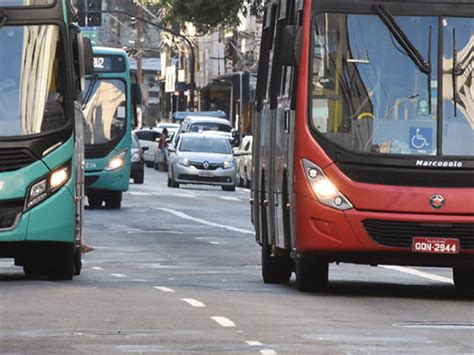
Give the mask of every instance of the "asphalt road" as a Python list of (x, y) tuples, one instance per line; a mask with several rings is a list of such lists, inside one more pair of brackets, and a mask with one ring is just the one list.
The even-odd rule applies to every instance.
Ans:
[(224, 192), (217, 188), (192, 186), (175, 189), (166, 188), (166, 174), (147, 169), (144, 185), (132, 185), (120, 211), (86, 210), (85, 235), (87, 243), (95, 247), (95, 251), (84, 256), (83, 274), (70, 282), (55, 282), (39, 279), (26, 279), (20, 268), (16, 268), (10, 260), (0, 260), (0, 352), (26, 354), (74, 354), (166, 353), (327, 354), (390, 353), (450, 354), (474, 352), (474, 311), (472, 295), (458, 295), (452, 285), (450, 270), (339, 265), (330, 267), (330, 287), (325, 293), (303, 294), (296, 290), (294, 282), (286, 286), (263, 285), (260, 273), (260, 250), (255, 243), (249, 216), (249, 191), (240, 189), (235, 192)]

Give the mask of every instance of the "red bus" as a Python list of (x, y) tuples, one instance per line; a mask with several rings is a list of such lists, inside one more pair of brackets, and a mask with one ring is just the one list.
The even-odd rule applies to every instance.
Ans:
[(472, 60), (474, 55), (474, 4), (467, 0), (268, 0), (265, 7), (256, 99), (257, 114), (254, 130), (252, 197), (252, 215), (257, 241), (262, 246), (262, 274), (265, 283), (288, 283), (294, 271), (299, 291), (321, 290), (328, 285), (328, 264), (343, 262), (376, 266), (380, 264), (453, 268), (453, 282), (459, 290), (473, 290), (474, 283), (474, 89)]

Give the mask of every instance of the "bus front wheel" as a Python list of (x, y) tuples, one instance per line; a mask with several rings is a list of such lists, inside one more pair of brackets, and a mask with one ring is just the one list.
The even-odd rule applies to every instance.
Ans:
[(306, 292), (319, 291), (324, 290), (328, 284), (329, 266), (328, 262), (321, 261), (310, 258), (298, 258), (296, 261), (295, 274), (296, 272), (296, 285), (298, 290), (302, 292)]
[(468, 268), (456, 267), (454, 268), (453, 269), (453, 280), (456, 287), (459, 291), (467, 291), (471, 292), (474, 291), (474, 283), (473, 279), (474, 275), (474, 268)]
[(110, 192), (110, 193), (105, 200), (106, 207), (109, 209), (119, 209), (121, 208), (122, 196), (122, 192), (120, 191), (116, 192)]

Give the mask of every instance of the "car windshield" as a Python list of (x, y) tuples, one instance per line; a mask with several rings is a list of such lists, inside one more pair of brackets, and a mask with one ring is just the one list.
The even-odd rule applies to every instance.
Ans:
[(41, 26), (8, 26), (0, 27), (0, 137), (20, 136), (44, 133), (64, 127), (68, 122), (64, 110), (64, 94), (66, 90), (66, 74), (64, 70), (66, 67), (60, 46), (59, 27), (51, 25)]
[(204, 137), (182, 137), (180, 141), (179, 148), (180, 153), (181, 152), (210, 153), (219, 154), (224, 154), (231, 155), (231, 149), (227, 139)]
[[(91, 91), (90, 98), (87, 103), (84, 111), (85, 121), (84, 127), (85, 139), (85, 143), (89, 145), (96, 144), (103, 144), (118, 140), (123, 137), (127, 129), (126, 85), (122, 80), (116, 79), (101, 79), (97, 80), (88, 80), (86, 92)], [(92, 90), (88, 87), (93, 84)]]
[(230, 132), (232, 131), (232, 127), (230, 125), (217, 123), (206, 122), (203, 122), (199, 123), (195, 123), (190, 126), (190, 132), (194, 132), (196, 133), (210, 131), (226, 132)]
[[(457, 155), (474, 156), (474, 102), (472, 90), (471, 70), (465, 70), (470, 67), (474, 41), (472, 36), (474, 23), (472, 19), (456, 19), (416, 16), (395, 16), (394, 19), (412, 44), (425, 60), (431, 62), (431, 73), (424, 73), (377, 15), (341, 14), (321, 14), (316, 17), (314, 36), (311, 125), (314, 130), (336, 145), (355, 152), (427, 156), (438, 155)], [(457, 88), (453, 93), (453, 31), (455, 27), (459, 66), (464, 67), (463, 75), (455, 76)], [(443, 63), (439, 63), (439, 23), (443, 23)], [(438, 112), (438, 89), (442, 90), (443, 112)], [(442, 88), (438, 81), (440, 64), (444, 72)], [(454, 107), (454, 97), (457, 102), (457, 111)]]

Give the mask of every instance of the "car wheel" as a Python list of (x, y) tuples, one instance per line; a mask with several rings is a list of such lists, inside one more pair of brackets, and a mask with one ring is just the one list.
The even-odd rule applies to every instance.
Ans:
[(147, 168), (153, 168), (154, 166), (154, 162), (152, 162), (146, 161), (145, 164)]
[(106, 199), (105, 198), (105, 202), (107, 209), (119, 209), (121, 208), (122, 196), (122, 192), (120, 191), (118, 192), (110, 192)]
[(222, 186), (223, 191), (227, 191), (232, 192), (236, 190), (236, 185), (232, 185), (234, 186)]
[(296, 279), (296, 285), (298, 290), (302, 292), (306, 292), (319, 291), (323, 290), (327, 287), (328, 283), (329, 266), (328, 263), (310, 258), (297, 258), (295, 267)]
[(464, 292), (474, 292), (474, 268), (470, 268), (454, 267), (453, 270), (453, 280), (457, 290)]
[(143, 184), (144, 182), (144, 169), (142, 169), (137, 175), (134, 179), (134, 183), (137, 184)]

